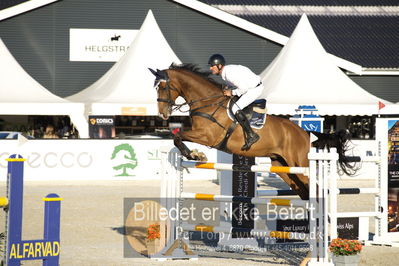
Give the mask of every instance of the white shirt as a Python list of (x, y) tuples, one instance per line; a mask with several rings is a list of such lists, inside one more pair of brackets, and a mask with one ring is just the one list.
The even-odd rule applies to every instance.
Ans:
[(237, 87), (237, 89), (232, 90), (232, 94), (239, 96), (246, 93), (250, 89), (254, 88), (261, 82), (261, 78), (250, 70), (249, 68), (241, 65), (225, 65), (222, 71), (221, 75), (222, 79), (226, 81), (230, 85)]

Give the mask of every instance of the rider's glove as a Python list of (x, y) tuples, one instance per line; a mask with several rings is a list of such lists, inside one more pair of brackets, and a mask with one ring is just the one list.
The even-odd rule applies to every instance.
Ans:
[(233, 85), (225, 85), (223, 89), (224, 90), (232, 90), (232, 91), (236, 89), (237, 89), (237, 87)]

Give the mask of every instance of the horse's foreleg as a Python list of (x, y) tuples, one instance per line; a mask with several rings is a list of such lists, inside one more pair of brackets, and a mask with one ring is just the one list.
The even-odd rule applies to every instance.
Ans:
[(191, 151), (183, 142), (184, 141), (188, 141), (200, 144), (209, 146), (209, 142), (208, 144), (204, 139), (202, 134), (197, 131), (186, 131), (182, 132), (179, 132), (175, 135), (174, 140), (174, 145), (180, 150), (181, 154), (189, 160), (207, 161), (206, 155), (201, 152), (195, 151), (196, 150)]
[(191, 156), (191, 151), (183, 142), (183, 138), (182, 140), (181, 134), (177, 133), (174, 138), (174, 145), (178, 148), (182, 155), (188, 159), (189, 160), (194, 160), (196, 159)]

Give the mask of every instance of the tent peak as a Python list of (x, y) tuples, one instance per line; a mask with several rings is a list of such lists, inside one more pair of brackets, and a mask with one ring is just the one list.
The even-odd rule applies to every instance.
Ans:
[[(344, 104), (349, 105), (365, 105), (376, 106), (377, 101), (386, 102), (363, 89), (340, 70), (321, 44), (308, 19), (305, 13), (303, 14), (287, 43), (273, 61), (261, 74), (265, 89), (263, 96), (271, 104), (312, 105), (316, 105), (317, 109), (324, 105)], [(339, 106), (336, 112), (342, 112)], [(287, 112), (291, 112), (295, 110), (287, 110)]]
[(93, 115), (99, 114), (103, 114), (106, 108), (109, 115), (122, 115), (122, 107), (130, 107), (140, 105), (154, 106), (156, 111), (151, 114), (150, 108), (146, 108), (146, 115), (157, 114), (157, 97), (156, 92), (153, 88), (154, 77), (147, 68), (160, 69), (164, 69), (169, 67), (172, 62), (181, 63), (165, 38), (151, 10), (148, 10), (148, 13), (139, 30), (126, 53), (97, 81), (85, 89), (67, 98), (73, 101), (80, 101), (86, 103), (86, 110)]

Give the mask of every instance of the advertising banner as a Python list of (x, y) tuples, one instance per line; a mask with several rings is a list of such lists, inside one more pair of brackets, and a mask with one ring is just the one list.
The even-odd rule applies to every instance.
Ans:
[[(232, 174), (232, 196), (245, 197), (255, 197), (255, 177), (256, 179), (255, 172), (240, 172), (234, 171)], [(232, 203), (233, 210), (232, 225), (234, 227), (247, 228), (254, 229), (254, 221), (252, 213), (253, 213), (255, 205), (247, 202), (240, 202), (238, 203)], [(255, 165), (255, 157), (248, 157), (236, 155), (233, 155), (233, 164), (238, 165), (244, 165), (248, 166)], [(240, 233), (234, 232), (231, 238), (236, 238), (251, 237), (248, 233)]]
[(113, 116), (89, 116), (89, 137), (95, 139), (110, 139), (115, 137), (115, 120)]
[(399, 169), (399, 122), (399, 118), (376, 118), (376, 139), (379, 144), (379, 148), (381, 156), (380, 168), (381, 168), (380, 178), (378, 181), (378, 185), (381, 189), (378, 202), (380, 204), (379, 209), (381, 212), (381, 219), (376, 219), (376, 234), (373, 239), (376, 243), (390, 244), (394, 243), (396, 246), (399, 241)]
[[(165, 139), (150, 139), (93, 140), (74, 140), (52, 139), (50, 140), (30, 140), (21, 145), (18, 140), (1, 140), (0, 143), (2, 148), (0, 152), (0, 180), (6, 180), (7, 174), (7, 163), (6, 159), (12, 154), (18, 153), (28, 160), (25, 163), (25, 180), (137, 180), (160, 179), (161, 173), (161, 168), (160, 151), (161, 147), (167, 147), (174, 148), (173, 140)], [(216, 171), (203, 169), (190, 169), (190, 173), (185, 174), (185, 179), (204, 179), (209, 180), (216, 179)], [(216, 160), (216, 150), (212, 149), (196, 144), (188, 143), (189, 149), (197, 149), (204, 152), (210, 161)]]
[(399, 120), (388, 120), (388, 158), (386, 158), (388, 162), (388, 214), (388, 232), (399, 232), (399, 193)]
[(80, 61), (115, 62), (119, 60), (128, 49), (139, 30), (113, 29), (90, 29), (70, 28), (70, 61)]
[(342, 218), (338, 218), (337, 225), (338, 236), (339, 238), (348, 239), (354, 239), (358, 240), (359, 238), (359, 217), (346, 217)]

